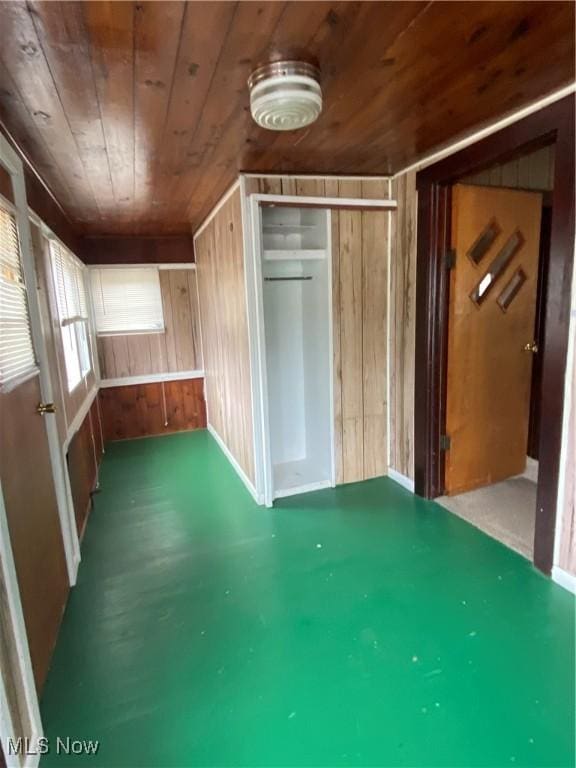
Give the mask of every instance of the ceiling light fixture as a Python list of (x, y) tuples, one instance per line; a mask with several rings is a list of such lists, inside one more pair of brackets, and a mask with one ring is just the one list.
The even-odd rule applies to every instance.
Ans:
[(319, 79), (320, 73), (317, 67), (309, 63), (293, 61), (279, 61), (260, 66), (249, 76), (248, 83), (250, 98), (251, 114), (256, 123), (266, 129), (278, 131), (288, 131), (302, 128), (314, 122), (322, 111), (322, 95)]

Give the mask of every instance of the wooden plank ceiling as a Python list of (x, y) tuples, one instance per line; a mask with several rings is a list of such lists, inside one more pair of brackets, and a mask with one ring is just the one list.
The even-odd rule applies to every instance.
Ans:
[[(396, 171), (448, 141), (574, 80), (574, 3), (567, 2), (39, 2), (0, 2), (0, 118), (39, 172), (80, 232), (95, 234), (168, 233), (188, 231), (200, 222), (240, 170), (380, 174)], [(267, 133), (251, 122), (246, 80), (253, 66), (272, 56), (302, 51), (319, 59), (326, 108), (312, 128), (286, 134)]]

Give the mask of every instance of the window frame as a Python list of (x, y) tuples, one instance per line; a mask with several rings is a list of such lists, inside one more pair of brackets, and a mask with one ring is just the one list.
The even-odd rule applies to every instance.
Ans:
[[(55, 300), (56, 319), (58, 323), (66, 383), (66, 392), (70, 397), (83, 383), (86, 387), (87, 380), (91, 373), (95, 373), (94, 352), (91, 340), (89, 295), (86, 284), (87, 266), (65, 245), (55, 235), (48, 235), (48, 253)], [(67, 303), (66, 289), (67, 283), (64, 275), (65, 261), (71, 262), (74, 270), (79, 314), (66, 316), (61, 305), (61, 293)], [(78, 329), (83, 328), (82, 338)], [(60, 268), (57, 264), (60, 259)], [(60, 269), (62, 274), (58, 275)]]

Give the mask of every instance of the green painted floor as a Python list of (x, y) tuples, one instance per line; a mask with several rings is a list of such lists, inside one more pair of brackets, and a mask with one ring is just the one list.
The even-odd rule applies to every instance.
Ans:
[(66, 758), (50, 753), (41, 763), (115, 767), (162, 766), (572, 766), (574, 762), (574, 606), (572, 596), (534, 571), (527, 561), (433, 503), (419, 500), (387, 478), (283, 500), (272, 510), (257, 507), (208, 433), (196, 432), (109, 445), (101, 471), (101, 488), (86, 533), (78, 584), (71, 595), (41, 708), (47, 735), (101, 740), (96, 756)]

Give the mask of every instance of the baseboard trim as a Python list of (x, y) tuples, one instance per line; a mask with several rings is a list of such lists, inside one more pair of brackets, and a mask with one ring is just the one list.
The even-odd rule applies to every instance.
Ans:
[(406, 489), (413, 493), (414, 493), (414, 481), (408, 477), (390, 467), (388, 469), (388, 477)]
[(263, 501), (258, 495), (254, 486), (229, 449), (222, 438), (216, 430), (210, 423), (207, 427), (209, 433), (214, 438), (218, 445), (254, 499), (258, 505), (262, 505)]
[(554, 581), (561, 586), (576, 595), (576, 576), (566, 571), (558, 566), (553, 566), (551, 576)]

